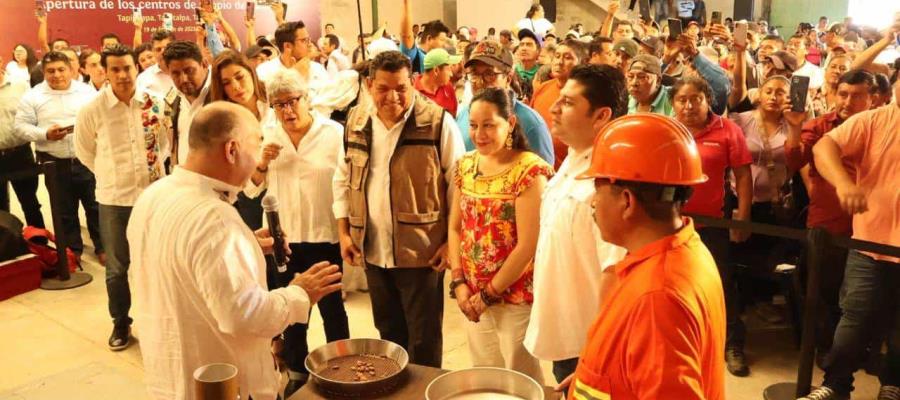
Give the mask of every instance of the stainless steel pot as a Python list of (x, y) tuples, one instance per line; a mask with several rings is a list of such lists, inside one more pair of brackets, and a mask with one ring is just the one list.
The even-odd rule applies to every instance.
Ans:
[(431, 382), (426, 389), (426, 400), (466, 400), (471, 399), (522, 400), (544, 400), (545, 396), (541, 385), (531, 378), (521, 373), (507, 369), (482, 367), (453, 371), (440, 376)]
[[(311, 379), (319, 391), (330, 395), (351, 397), (362, 395), (370, 395), (388, 392), (396, 386), (402, 378), (409, 361), (408, 353), (401, 346), (385, 340), (365, 338), (335, 341), (324, 345), (311, 352), (305, 360), (305, 365), (310, 374)], [(360, 382), (346, 382), (330, 380), (321, 376), (319, 372), (328, 367), (328, 361), (335, 358), (350, 355), (369, 355), (384, 356), (397, 362), (400, 368), (398, 372), (383, 378)]]

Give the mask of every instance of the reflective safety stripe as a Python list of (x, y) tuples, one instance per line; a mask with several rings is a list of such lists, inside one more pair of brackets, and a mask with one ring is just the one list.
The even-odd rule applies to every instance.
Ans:
[(573, 394), (573, 398), (576, 400), (611, 400), (610, 394), (601, 391), (593, 388), (584, 383), (577, 378), (575, 381), (575, 386)]

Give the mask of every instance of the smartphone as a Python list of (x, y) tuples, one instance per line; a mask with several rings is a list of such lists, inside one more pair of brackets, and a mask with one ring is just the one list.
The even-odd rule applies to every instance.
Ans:
[(255, 7), (256, 3), (252, 1), (248, 1), (246, 4), (246, 16), (248, 20), (253, 19), (254, 19), (255, 9)]
[(736, 45), (740, 47), (746, 48), (747, 40), (748, 25), (744, 23), (739, 23), (735, 25), (733, 36)]
[(35, 8), (36, 16), (43, 17), (47, 15), (47, 12), (44, 0), (36, 0), (35, 3)]
[(720, 11), (713, 11), (711, 14), (711, 24), (716, 24), (721, 25), (722, 23), (722, 15)]
[(70, 125), (65, 127), (59, 128), (59, 133), (64, 134), (70, 134), (74, 133), (74, 125)]
[(677, 38), (683, 33), (682, 23), (680, 19), (670, 18), (668, 19), (669, 37), (672, 38)]
[(205, 31), (206, 28), (206, 24), (202, 17), (201, 9), (197, 8), (196, 10), (195, 8), (195, 12), (197, 23), (197, 25), (202, 27)]
[(639, 8), (641, 19), (648, 23), (652, 21), (650, 10), (649, 0), (639, 0)]
[(162, 20), (162, 29), (168, 31), (173, 32), (175, 31), (174, 24), (173, 14), (171, 13), (163, 13)]
[(142, 17), (142, 12), (141, 8), (137, 8), (133, 10), (132, 21), (143, 18)]
[(795, 75), (791, 79), (790, 93), (791, 111), (796, 112), (806, 112), (807, 97), (809, 90), (810, 77)]

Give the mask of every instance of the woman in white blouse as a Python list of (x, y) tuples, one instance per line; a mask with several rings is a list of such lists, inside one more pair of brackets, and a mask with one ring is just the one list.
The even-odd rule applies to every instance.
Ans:
[[(245, 191), (249, 196), (256, 196), (265, 188), (280, 201), (280, 221), (292, 252), (286, 273), (279, 274), (277, 279), (280, 286), (286, 285), (296, 273), (302, 273), (315, 263), (323, 261), (338, 265), (342, 264), (336, 220), (332, 211), (333, 198), (331, 184), (343, 139), (343, 127), (334, 121), (311, 112), (305, 80), (293, 69), (277, 71), (267, 83), (267, 91), (278, 122), (264, 128), (263, 152), (261, 160)], [(291, 380), (285, 394), (305, 381), (307, 372), (304, 367), (304, 360), (308, 353), (306, 338), (307, 325), (296, 324), (286, 328), (284, 348), (280, 355), (288, 367)], [(333, 293), (323, 298), (318, 305), (324, 324), (326, 337), (329, 342), (349, 338), (348, 321), (340, 293)]]
[(519, 21), (516, 25), (517, 29), (528, 29), (543, 37), (554, 31), (554, 27), (552, 23), (544, 17), (544, 8), (539, 4), (533, 4), (526, 14), (526, 17)]
[[(243, 106), (253, 113), (262, 126), (269, 126), (275, 123), (274, 113), (269, 106), (263, 86), (256, 74), (255, 69), (250, 67), (249, 61), (241, 54), (231, 50), (225, 50), (214, 60), (211, 79), (210, 94), (212, 101), (226, 101), (238, 104)], [(262, 194), (254, 199), (249, 198), (243, 194), (239, 194), (235, 206), (244, 221), (253, 231), (262, 227), (263, 211), (261, 205)]]
[(13, 59), (7, 64), (5, 68), (8, 80), (30, 83), (30, 71), (37, 63), (37, 59), (33, 50), (27, 45), (19, 43), (13, 48)]

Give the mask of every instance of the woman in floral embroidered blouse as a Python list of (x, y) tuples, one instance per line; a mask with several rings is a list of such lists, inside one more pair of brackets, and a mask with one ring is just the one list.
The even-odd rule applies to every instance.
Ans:
[(523, 344), (533, 298), (532, 277), (532, 263), (538, 238), (540, 197), (548, 179), (552, 174), (552, 167), (527, 148), (527, 142), (512, 110), (512, 100), (507, 92), (500, 89), (487, 89), (473, 100), (470, 113), (470, 135), (477, 148), (459, 160), (455, 177), (457, 187), (450, 213), (449, 248), (453, 278), (452, 289), (461, 310), (471, 322), (467, 324), (469, 346), (474, 366), (502, 367), (516, 370), (543, 382), (539, 361), (529, 354)]

